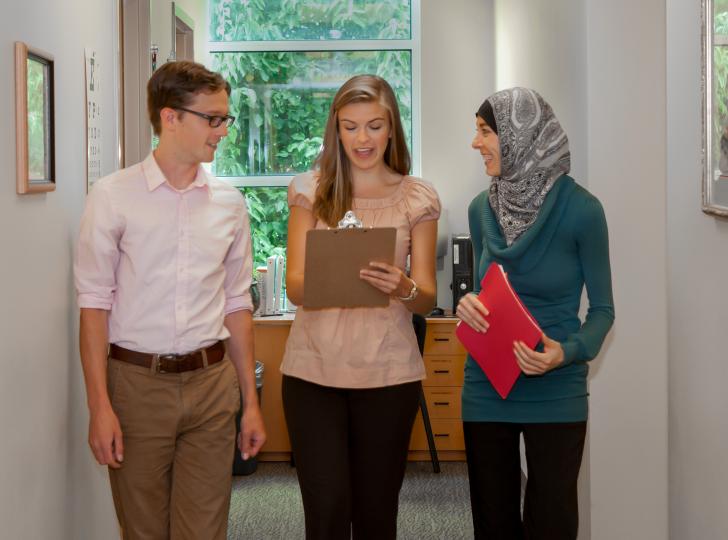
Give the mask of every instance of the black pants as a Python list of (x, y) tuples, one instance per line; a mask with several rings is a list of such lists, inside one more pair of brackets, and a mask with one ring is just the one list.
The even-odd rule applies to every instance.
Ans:
[[(527, 424), (488, 422), (464, 422), (464, 430), (474, 528), (476, 540), (572, 540), (577, 538), (578, 520), (577, 480), (582, 458), (586, 431), (586, 422), (571, 423)], [(519, 436), (522, 431), (524, 438), (528, 475), (522, 520), (520, 510), (521, 471), (519, 447)]]
[(399, 493), (403, 480), (411, 431), (418, 408), (421, 382), (371, 389), (341, 389), (322, 386), (284, 375), (282, 389), (284, 410), (297, 470), (305, 516), (307, 540), (349, 540), (352, 536), (356, 540), (395, 540)]

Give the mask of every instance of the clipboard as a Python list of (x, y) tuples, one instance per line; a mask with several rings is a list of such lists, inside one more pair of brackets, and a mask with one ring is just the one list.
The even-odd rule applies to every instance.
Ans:
[(389, 296), (370, 285), (359, 277), (360, 270), (368, 267), (371, 261), (375, 261), (394, 264), (394, 257), (396, 241), (396, 229), (392, 227), (376, 228), (311, 229), (307, 232), (304, 273), (304, 290), (303, 307), (314, 309), (336, 307), (340, 308), (363, 307), (385, 307), (389, 305)]

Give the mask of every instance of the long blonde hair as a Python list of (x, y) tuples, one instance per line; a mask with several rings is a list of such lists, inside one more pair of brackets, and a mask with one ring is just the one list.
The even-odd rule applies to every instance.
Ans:
[(322, 150), (314, 162), (314, 169), (318, 171), (318, 184), (316, 189), (313, 210), (315, 216), (332, 227), (351, 209), (353, 195), (351, 166), (340, 141), (338, 127), (338, 113), (342, 107), (352, 103), (377, 102), (389, 112), (390, 137), (383, 160), (388, 167), (400, 174), (405, 175), (410, 171), (411, 159), (406, 143), (398, 106), (395, 95), (390, 85), (382, 78), (375, 75), (358, 75), (345, 82), (335, 95), (331, 105), (326, 125)]

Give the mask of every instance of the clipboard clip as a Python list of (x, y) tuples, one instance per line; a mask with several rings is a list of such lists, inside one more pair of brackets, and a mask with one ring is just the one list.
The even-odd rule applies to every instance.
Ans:
[(363, 225), (360, 219), (357, 218), (353, 211), (349, 210), (345, 214), (343, 218), (338, 222), (338, 229), (359, 228), (363, 228)]

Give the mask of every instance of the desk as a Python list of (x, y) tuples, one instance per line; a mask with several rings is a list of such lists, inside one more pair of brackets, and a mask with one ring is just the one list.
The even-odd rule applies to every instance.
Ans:
[[(454, 335), (456, 318), (428, 318), (424, 358), (427, 375), (423, 385), (438, 453), (440, 461), (465, 461), (464, 443), (460, 411), (460, 393), (463, 382), (463, 370), (466, 353)], [(254, 318), (255, 358), (265, 364), (261, 407), (268, 437), (259, 455), (259, 461), (289, 461), (291, 450), (281, 399), (281, 380), (280, 365), (293, 318), (293, 314), (270, 317), (258, 317)], [(423, 422), (418, 412), (411, 439), (409, 461), (430, 461)]]

